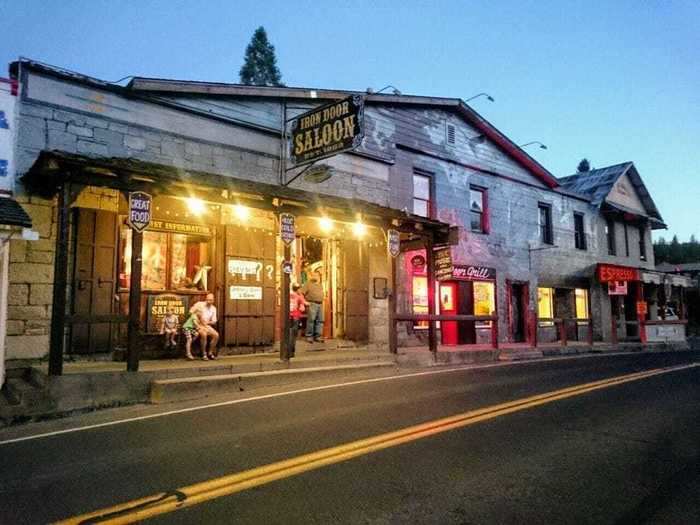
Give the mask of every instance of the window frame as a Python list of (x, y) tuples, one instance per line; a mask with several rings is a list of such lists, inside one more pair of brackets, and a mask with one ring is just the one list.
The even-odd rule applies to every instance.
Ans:
[[(413, 186), (411, 208), (411, 212), (416, 215), (423, 216), (419, 214), (415, 213), (415, 201), (426, 202), (427, 213), (424, 217), (429, 218), (433, 218), (434, 210), (434, 174), (414, 167), (412, 174), (412, 182)], [(421, 197), (416, 197), (416, 185), (415, 183), (416, 177), (421, 177), (427, 179), (428, 183), (428, 198), (427, 200)]]
[[(574, 212), (574, 234), (575, 248), (581, 250), (587, 250), (587, 246), (585, 232), (585, 214), (581, 212)], [(580, 220), (580, 232), (578, 226), (578, 220)]]
[[(552, 214), (552, 205), (548, 203), (540, 202), (538, 204), (538, 226), (540, 241), (544, 244), (553, 245), (554, 243), (553, 221)], [(542, 225), (542, 211), (545, 211), (546, 224)]]
[[(481, 186), (469, 184), (469, 205), (470, 227), (470, 231), (474, 233), (489, 234), (490, 230), (489, 208), (488, 189)], [(472, 227), (471, 220), (472, 214), (479, 213), (472, 210), (471, 207), (471, 193), (472, 191), (481, 193), (482, 201), (482, 211), (480, 212), (481, 218), (481, 229), (475, 229)]]

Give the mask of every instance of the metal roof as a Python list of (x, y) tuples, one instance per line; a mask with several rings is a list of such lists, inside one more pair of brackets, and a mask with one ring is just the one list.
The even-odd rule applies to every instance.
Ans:
[(31, 219), (27, 213), (16, 200), (8, 196), (0, 196), (0, 224), (4, 225), (19, 226), (29, 228), (33, 225)]

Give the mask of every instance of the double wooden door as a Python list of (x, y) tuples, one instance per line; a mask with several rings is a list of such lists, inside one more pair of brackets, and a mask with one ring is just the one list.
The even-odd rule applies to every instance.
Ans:
[(364, 342), (368, 340), (369, 330), (368, 316), (369, 302), (369, 263), (367, 246), (358, 241), (350, 240), (345, 240), (341, 243), (344, 257), (344, 310), (345, 316), (344, 337), (349, 340)]

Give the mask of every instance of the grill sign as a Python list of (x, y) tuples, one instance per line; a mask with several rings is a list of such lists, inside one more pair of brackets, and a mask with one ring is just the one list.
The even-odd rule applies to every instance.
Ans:
[(151, 221), (151, 208), (152, 200), (151, 195), (140, 191), (129, 193), (129, 211), (127, 219), (130, 226), (137, 232), (143, 232), (149, 225)]
[(492, 268), (477, 266), (455, 265), (453, 269), (453, 278), (457, 280), (494, 280), (496, 277), (496, 270)]
[(290, 159), (293, 166), (299, 166), (349, 150), (356, 148), (360, 145), (364, 132), (363, 116), (364, 112), (364, 98), (359, 95), (354, 95), (345, 99), (314, 109), (299, 116), (292, 120), (291, 129)]

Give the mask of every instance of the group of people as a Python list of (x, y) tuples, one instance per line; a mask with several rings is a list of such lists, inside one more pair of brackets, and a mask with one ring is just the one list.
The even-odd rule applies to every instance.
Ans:
[[(185, 336), (185, 357), (189, 360), (195, 360), (192, 351), (192, 342), (199, 337), (200, 343), (202, 360), (214, 360), (218, 358), (217, 346), (219, 335), (214, 326), (218, 321), (214, 294), (208, 293), (204, 301), (198, 301), (190, 308), (189, 316), (182, 326), (182, 331)], [(166, 346), (176, 347), (179, 330), (179, 316), (170, 308), (161, 323), (161, 334), (165, 336), (165, 342)]]
[[(318, 273), (313, 273), (303, 285), (293, 284), (290, 296), (290, 321), (289, 345), (290, 357), (294, 357), (295, 345), (302, 318), (306, 315), (306, 338), (309, 343), (318, 342), (324, 342), (323, 335), (324, 314), (323, 309), (324, 290)], [(182, 331), (185, 336), (185, 357), (189, 360), (194, 360), (191, 347), (194, 340), (199, 338), (202, 360), (215, 360), (218, 356), (217, 347), (219, 336), (215, 326), (218, 321), (214, 294), (208, 293), (205, 301), (198, 301), (190, 309), (188, 319), (182, 324)], [(170, 308), (162, 320), (160, 332), (165, 338), (165, 346), (174, 348), (177, 346), (177, 339), (180, 329), (178, 315)]]

